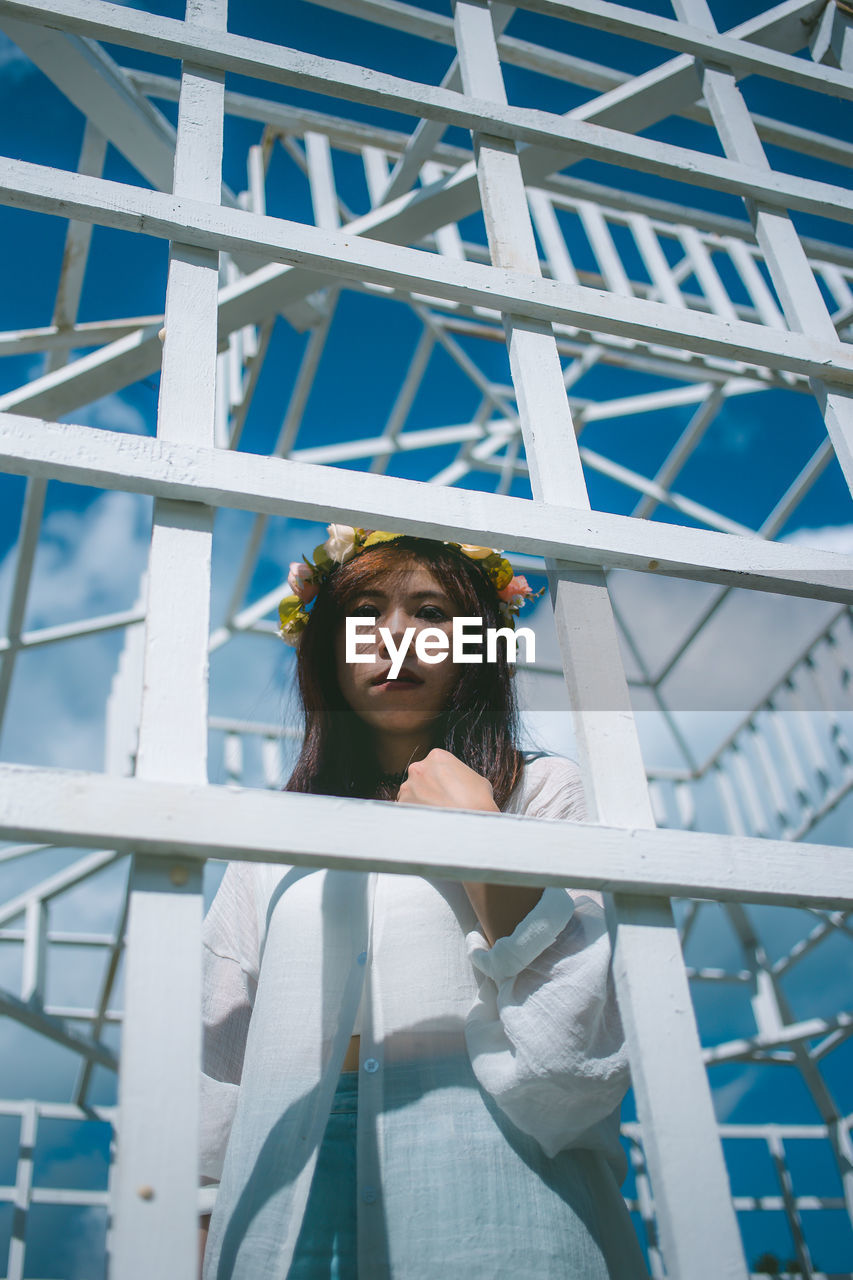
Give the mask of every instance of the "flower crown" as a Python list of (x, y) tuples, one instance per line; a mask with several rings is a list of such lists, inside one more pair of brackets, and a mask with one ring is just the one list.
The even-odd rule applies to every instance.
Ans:
[[(292, 593), (284, 597), (279, 604), (280, 636), (288, 645), (296, 646), (309, 618), (308, 608), (322, 586), (337, 567), (375, 545), (401, 538), (405, 534), (374, 530), (367, 530), (339, 524), (331, 524), (327, 526), (328, 539), (315, 548), (313, 561), (306, 559), (291, 563), (287, 581)], [(501, 552), (487, 547), (445, 542), (481, 566), (495, 587), (501, 619), (514, 629), (514, 618), (527, 601), (540, 597), (546, 588), (533, 592), (524, 576), (514, 576), (511, 565)]]

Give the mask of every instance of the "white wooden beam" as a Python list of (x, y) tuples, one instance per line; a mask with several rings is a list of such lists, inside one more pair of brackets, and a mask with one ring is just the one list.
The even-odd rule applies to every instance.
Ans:
[[(785, 214), (770, 208), (761, 199), (747, 206), (761, 248), (790, 329), (826, 335), (836, 331), (829, 311), (792, 222)], [(726, 155), (738, 162), (751, 164), (758, 176), (770, 173), (770, 166), (741, 92), (730, 73), (702, 65), (702, 86)], [(848, 486), (853, 490), (853, 399), (841, 389), (832, 385), (832, 377), (815, 374), (812, 378), (813, 389)], [(696, 26), (715, 34), (716, 28), (706, 0), (674, 0), (675, 12), (685, 19), (690, 18)]]
[(130, 162), (140, 174), (161, 190), (171, 190), (176, 131), (166, 117), (135, 87), (125, 71), (95, 41), (56, 29), (56, 25), (17, 19), (8, 13), (0, 16), (2, 28), (24, 53)]
[(29, 1100), (21, 1111), (16, 1176), (16, 1182), (13, 1195), (14, 1215), (8, 1257), (7, 1280), (23, 1280), (25, 1261), (24, 1253), (28, 1211), (32, 1200), (33, 1172), (38, 1121), (38, 1115), (35, 1103)]
[[(806, 61), (693, 25), (603, 0), (517, 0), (518, 7), (651, 44), (726, 68), (738, 77), (755, 74), (847, 99), (853, 95), (853, 82), (834, 68), (823, 68)], [(834, 73), (824, 76), (824, 70)]]
[[(111, 1250), (112, 1271), (126, 1280), (182, 1280), (196, 1272), (199, 1104), (202, 886), (201, 864), (152, 859), (137, 849), (131, 871), (126, 973), (126, 1005), (119, 1084), (120, 1138), (114, 1196), (115, 1229)], [(160, 496), (155, 501), (148, 579), (143, 685), (137, 769), (139, 777), (199, 783), (206, 779), (210, 584), (213, 509)], [(219, 256), (216, 247), (191, 246), (178, 231), (171, 246), (165, 313), (165, 335), (157, 430), (159, 441), (175, 441), (190, 449), (214, 444)], [(187, 62), (183, 63), (173, 187), (175, 194), (218, 205), (221, 191), (224, 75)], [(227, 28), (227, 0), (187, 0), (187, 31)]]
[(567, 559), (579, 566), (619, 567), (821, 599), (852, 602), (851, 557), (832, 552), (724, 534), (470, 490), (441, 489), (414, 481), (254, 455), (178, 444), (69, 424), (43, 424), (34, 434), (31, 419), (0, 414), (0, 458), (6, 471), (59, 478), (68, 482), (147, 493), (192, 502), (325, 522), (331, 513), (354, 525), (411, 531), (426, 537), (453, 537), (468, 543), (475, 535), (492, 545), (510, 546), (516, 551)]
[(129, 319), (112, 319), (77, 324), (61, 329), (55, 325), (0, 332), (0, 356), (60, 352), (64, 355), (72, 349), (99, 346), (134, 333), (141, 328), (157, 322), (162, 328), (162, 317), (146, 316)]
[[(329, 274), (339, 280), (366, 281), (527, 316), (532, 319), (567, 323), (658, 345), (663, 344), (816, 376), (829, 374), (837, 382), (853, 384), (853, 352), (834, 332), (814, 338), (806, 333), (794, 334), (636, 298), (622, 298), (567, 283), (543, 279), (511, 269), (446, 259), (439, 255), (373, 240), (345, 229), (335, 234), (299, 223), (214, 206), (206, 202), (154, 192), (76, 174), (58, 176), (56, 171), (19, 161), (0, 159), (0, 201), (14, 206), (93, 220), (106, 225), (173, 238), (206, 250), (216, 248), (234, 253), (249, 249), (281, 262)], [(19, 397), (14, 392), (0, 398), (0, 409), (11, 407)], [(231, 289), (238, 294), (244, 281)]]
[[(498, 35), (498, 49), (502, 63), (520, 66), (603, 93), (633, 78), (611, 68), (511, 37)], [(787, 0), (737, 26), (725, 35), (731, 41), (750, 40), (779, 52), (792, 53), (803, 47), (805, 35), (820, 13), (825, 0)], [(444, 44), (454, 45), (452, 22), (443, 15), (394, 0), (310, 0), (314, 4), (355, 15), (373, 23), (382, 24)], [(683, 113), (707, 122), (707, 113), (698, 107), (685, 109)], [(637, 21), (635, 11), (629, 10), (627, 15)], [(673, 84), (673, 98), (677, 88)]]
[(11, 649), (23, 650), (58, 643), (64, 640), (119, 629), (136, 624), (144, 620), (144, 612), (137, 608), (113, 614), (96, 616), (76, 622), (60, 624), (50, 627), (39, 628), (32, 631), (21, 632), (16, 641), (8, 637), (0, 638), (0, 656)]
[[(604, 896), (613, 945), (613, 973), (630, 1055), (632, 1079), (652, 1175), (667, 1266), (672, 1273), (704, 1280), (747, 1277), (672, 911), (667, 897), (640, 898), (621, 891)], [(571, 573), (570, 566), (546, 555), (556, 626), (579, 748), (587, 807), (595, 820), (654, 831), (654, 819), (604, 572)], [(567, 494), (578, 508), (590, 507), (554, 335), (549, 326), (506, 313), (507, 342), (535, 500), (542, 505), (564, 500)], [(538, 271), (538, 258), (519, 160), (513, 145), (496, 137), (473, 133), (483, 211), (493, 263), (532, 273)], [(461, 72), (467, 93), (505, 102), (504, 86), (486, 0), (454, 0), (454, 19)], [(602, 220), (590, 217), (597, 252), (607, 260), (609, 237)], [(661, 1016), (666, 1025), (666, 1052), (661, 1047)]]
[[(160, 347), (155, 337), (161, 325), (157, 321), (148, 332), (134, 335), (105, 351), (77, 361), (72, 371), (41, 381), (19, 394), (15, 402), (42, 416), (59, 417), (80, 406), (153, 372), (160, 364)], [(462, 217), (477, 202), (474, 166), (470, 164), (451, 181), (409, 201), (395, 202), (377, 215), (358, 220), (350, 231), (402, 241), (415, 239), (454, 218)], [(623, 123), (637, 129), (672, 111), (676, 103), (698, 89), (692, 60), (679, 56), (647, 84), (645, 76), (621, 87), (616, 102), (608, 94), (585, 107), (582, 115), (608, 125)], [(288, 287), (303, 297), (323, 283), (316, 275), (302, 276), (301, 281), (285, 268), (270, 269), (242, 285), (232, 297), (223, 297), (220, 316), (222, 334), (247, 322), (271, 317), (286, 300)], [(800, 47), (802, 24), (818, 14), (821, 0), (789, 0), (733, 29), (730, 35), (793, 50)], [(566, 158), (546, 149), (532, 148), (520, 153), (527, 181), (539, 182)], [(375, 138), (376, 131), (349, 121), (347, 128), (356, 149)], [(695, 211), (693, 218), (710, 228), (724, 221), (729, 234), (742, 234), (736, 222)], [(325, 116), (302, 111), (303, 126), (324, 127)], [(665, 202), (630, 198), (630, 207), (664, 208)], [(601, 191), (592, 184), (581, 184), (592, 198), (601, 199)], [(241, 95), (231, 95), (233, 110), (243, 102)], [(824, 246), (824, 256), (838, 253), (834, 246)], [(290, 115), (282, 119), (283, 128), (291, 128)], [(625, 198), (614, 191), (609, 198), (618, 201)], [(266, 103), (266, 110), (276, 112), (276, 104)]]
[[(91, 242), (92, 224), (71, 221), (67, 229), (65, 245), (54, 307), (53, 324), (60, 331), (72, 328), (76, 322)], [(102, 174), (107, 148), (107, 139), (96, 126), (87, 120), (77, 171), (94, 177)], [(50, 353), (47, 365), (48, 371), (60, 366), (67, 357), (67, 348), (55, 347)]]
[(91, 853), (58, 872), (0, 904), (0, 925), (6, 925), (18, 915), (27, 912), (33, 902), (48, 902), (56, 896), (66, 892), (113, 863), (117, 855), (110, 851), (100, 851)]
[[(188, 29), (185, 23), (98, 0), (0, 0), (0, 13), (52, 25), (174, 58), (184, 58), (213, 70), (248, 75), (310, 91), (335, 94), (346, 99), (488, 132), (492, 135), (566, 153), (566, 157), (602, 160), (665, 177), (761, 199), (764, 203), (853, 220), (850, 195), (843, 189), (778, 173), (763, 174), (758, 188), (749, 167), (699, 152), (647, 139), (571, 116), (563, 117), (531, 108), (514, 108), (295, 50), (204, 28)], [(843, 80), (848, 96), (853, 95), (853, 86), (846, 74), (835, 73)]]
[(393, 451), (407, 448), (407, 441), (400, 434), (423, 381), (434, 348), (436, 335), (434, 330), (424, 327), (422, 331), (399, 390), (382, 430), (382, 436), (375, 440), (369, 469), (373, 473), (384, 473)]
[(18, 1022), (48, 1039), (109, 1069), (115, 1070), (117, 1063), (116, 1056), (112, 1049), (75, 1030), (62, 1019), (49, 1014), (42, 1010), (39, 1005), (23, 1001), (11, 993), (0, 988), (0, 1015), (14, 1018)]
[(16, 651), (19, 646), (39, 537), (48, 479), (39, 477), (30, 477), (27, 483), (14, 561), (14, 575), (5, 624), (5, 638), (8, 642), (0, 657), (0, 728), (4, 719), (10, 691), (16, 657)]
[[(327, 133), (333, 146), (358, 151), (365, 145), (382, 146), (391, 156), (404, 154), (421, 125), (411, 135), (314, 110), (286, 105), (261, 97), (226, 91), (226, 115), (254, 120), (296, 135), (310, 129)], [(599, 92), (631, 83), (633, 76), (520, 41), (507, 41), (504, 36), (499, 42), (502, 61), (542, 70), (574, 84), (590, 87)], [(763, 141), (844, 166), (853, 160), (853, 146), (846, 141), (757, 114), (753, 117)], [(179, 81), (172, 77), (126, 69), (130, 81), (149, 97), (170, 101), (177, 101)], [(471, 158), (465, 149), (437, 141), (432, 150), (433, 158), (456, 165)], [(710, 114), (704, 106), (688, 106), (686, 102), (676, 113), (706, 124), (711, 124)], [(345, 7), (349, 0), (328, 0), (330, 7)], [(438, 122), (434, 127), (440, 136), (443, 126)], [(386, 192), (388, 199), (403, 192)], [(420, 123), (433, 128), (430, 121)]]
[[(77, 847), (105, 847), (124, 853), (139, 850), (168, 864), (176, 858), (202, 863), (207, 857), (356, 870), (371, 870), (512, 884), (554, 884), (613, 891), (834, 909), (853, 904), (853, 863), (844, 847), (683, 831), (628, 828), (439, 809), (245, 788), (174, 783), (18, 765), (0, 765), (0, 786), (5, 800), (0, 818), (0, 839), (55, 842)], [(526, 845), (524, 868), (518, 866), (519, 839)]]
[[(18, 392), (6, 405), (26, 406), (32, 413), (58, 418), (78, 407), (153, 372), (159, 366), (161, 350), (156, 337), (161, 322), (155, 321), (149, 329), (117, 342), (109, 348), (76, 361), (72, 369), (39, 380)], [(469, 164), (452, 179), (366, 215), (347, 228), (349, 232), (404, 242), (417, 239), (445, 223), (470, 211), (477, 199), (474, 166)], [(325, 282), (317, 274), (270, 267), (223, 293), (220, 300), (220, 337), (247, 323), (270, 318), (290, 300), (304, 297)], [(737, 236), (745, 234), (736, 221), (696, 211), (688, 212), (666, 202), (608, 192), (609, 203), (665, 217), (688, 217), (706, 229)], [(809, 7), (790, 0), (736, 30), (749, 39), (763, 32), (768, 39), (777, 37), (777, 26), (789, 33)], [(532, 148), (520, 152), (526, 180), (539, 183), (565, 158), (546, 150)], [(637, 125), (637, 105), (643, 101), (644, 88), (626, 89), (619, 102), (633, 124)], [(661, 80), (668, 92), (657, 108), (658, 114), (671, 111), (680, 73), (677, 66), (670, 77)], [(550, 183), (584, 190), (590, 198), (602, 200), (604, 188), (560, 177)], [(812, 244), (811, 248), (829, 261), (847, 261), (838, 246)], [(376, 134), (352, 124), (361, 146)], [(607, 124), (612, 119), (612, 109), (605, 104), (596, 118)], [(324, 122), (315, 114), (307, 113), (317, 128)]]
[[(138, 171), (160, 190), (171, 191), (175, 154), (175, 130), (168, 120), (135, 85), (128, 74), (94, 39), (56, 29), (55, 25), (3, 18), (2, 28), (104, 138), (115, 146)], [(234, 206), (238, 203), (232, 191), (222, 183), (220, 196), (224, 204)], [(255, 268), (251, 257), (241, 257), (239, 265), (248, 272)]]

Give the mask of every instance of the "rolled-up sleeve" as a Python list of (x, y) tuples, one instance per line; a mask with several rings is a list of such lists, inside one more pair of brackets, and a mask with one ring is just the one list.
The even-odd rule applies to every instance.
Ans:
[[(257, 912), (249, 876), (249, 864), (230, 863), (204, 922), (202, 934), (203, 960), (202, 1011), (203, 1034), (202, 1067), (200, 1079), (200, 1177), (203, 1184), (218, 1183), (239, 1094), (245, 1048), (257, 984), (259, 961)], [(202, 1191), (200, 1208), (208, 1208), (212, 1193)]]
[[(611, 1146), (614, 1140), (617, 1109), (629, 1085), (629, 1070), (611, 972), (611, 953), (603, 909), (595, 894), (550, 887), (509, 936), (497, 939), (491, 948), (477, 929), (467, 935), (468, 953), (478, 979), (479, 994), (466, 1020), (465, 1034), (472, 1065), (479, 1082), (518, 1128), (536, 1138), (549, 1157), (572, 1145)], [(528, 817), (581, 820), (586, 816), (577, 768), (571, 761), (553, 760), (541, 788), (524, 811)]]

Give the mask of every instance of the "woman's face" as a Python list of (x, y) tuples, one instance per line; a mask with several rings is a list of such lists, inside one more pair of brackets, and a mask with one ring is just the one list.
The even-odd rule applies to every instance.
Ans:
[[(336, 640), (337, 679), (346, 702), (365, 723), (381, 732), (410, 734), (429, 730), (443, 710), (459, 673), (448, 652), (439, 663), (423, 663), (416, 654), (415, 643), (419, 632), (431, 627), (445, 632), (451, 645), (453, 615), (458, 611), (431, 571), (425, 566), (414, 562), (411, 568), (380, 579), (350, 601), (345, 615), (373, 622), (373, 635), (365, 626), (356, 651), (369, 658), (369, 662), (347, 663), (345, 649), (345, 627), (342, 620)], [(387, 679), (393, 655), (379, 634), (379, 627), (386, 627), (396, 648), (409, 628), (415, 628), (396, 680)]]

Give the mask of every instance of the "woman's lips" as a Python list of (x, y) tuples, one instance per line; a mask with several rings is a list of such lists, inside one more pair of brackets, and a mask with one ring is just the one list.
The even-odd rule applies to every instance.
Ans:
[(382, 687), (387, 684), (396, 686), (401, 684), (416, 685), (423, 684), (423, 679), (417, 675), (406, 666), (402, 666), (397, 675), (393, 680), (390, 675), (391, 671), (390, 667), (376, 677), (371, 683), (375, 687)]
[(372, 682), (372, 687), (380, 690), (403, 689), (413, 689), (423, 685), (423, 680), (405, 668), (402, 668), (395, 679), (391, 679), (388, 671)]

